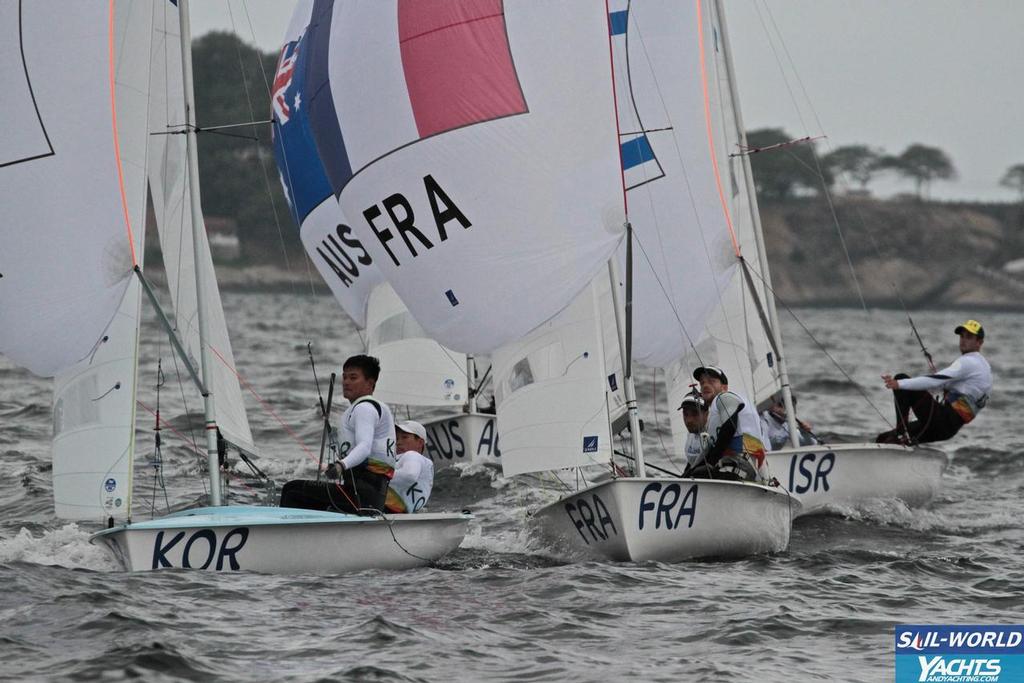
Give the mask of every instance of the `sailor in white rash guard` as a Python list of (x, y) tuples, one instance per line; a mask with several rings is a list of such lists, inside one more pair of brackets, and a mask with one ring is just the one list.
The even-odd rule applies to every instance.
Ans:
[(379, 360), (369, 356), (359, 355), (348, 358), (343, 366), (342, 381), (343, 396), (352, 402), (341, 418), (339, 428), (340, 435), (339, 460), (330, 464), (324, 473), (329, 481), (295, 480), (286, 483), (282, 490), (280, 506), (371, 515), (384, 510), (388, 485), (394, 471), (395, 426), (389, 406), (374, 399), (372, 395), (380, 370)]
[[(968, 320), (954, 329), (960, 339), (959, 346), (962, 355), (948, 367), (933, 374), (912, 378), (904, 374), (882, 376), (886, 386), (893, 390), (897, 416), (897, 428), (878, 435), (875, 440), (880, 443), (902, 443), (907, 444), (931, 442), (949, 439), (965, 424), (973, 420), (987, 403), (993, 384), (990, 365), (980, 352), (985, 336), (984, 327), (975, 320)], [(943, 389), (944, 395), (941, 401), (934, 400), (929, 391)], [(915, 420), (909, 421), (910, 410), (914, 412)]]
[(706, 430), (710, 437), (710, 444), (703, 462), (692, 470), (691, 476), (707, 478), (740, 480), (766, 484), (770, 479), (767, 464), (766, 453), (769, 449), (762, 435), (760, 419), (755, 409), (746, 398), (735, 392), (729, 390), (727, 377), (722, 369), (711, 366), (704, 366), (696, 369), (692, 375), (700, 384), (702, 398), (709, 407)]
[(420, 423), (410, 420), (396, 423), (396, 435), (398, 452), (397, 465), (388, 488), (386, 506), (388, 511), (394, 513), (410, 513), (419, 512), (427, 503), (431, 494), (434, 472), (433, 462), (422, 454), (426, 444), (426, 430)]

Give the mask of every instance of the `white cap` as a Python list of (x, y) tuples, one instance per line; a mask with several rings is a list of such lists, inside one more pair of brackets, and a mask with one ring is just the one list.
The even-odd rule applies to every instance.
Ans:
[(397, 429), (407, 433), (416, 435), (425, 441), (427, 437), (425, 428), (418, 422), (410, 420), (396, 423), (396, 429)]

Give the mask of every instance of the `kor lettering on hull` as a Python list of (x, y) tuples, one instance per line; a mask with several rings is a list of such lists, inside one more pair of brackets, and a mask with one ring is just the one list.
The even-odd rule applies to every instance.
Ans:
[(215, 530), (206, 528), (193, 531), (158, 531), (154, 540), (151, 569), (165, 568), (208, 569), (213, 564), (216, 571), (224, 570), (239, 571), (242, 567), (236, 556), (248, 541), (249, 531), (248, 527), (239, 527), (230, 530), (220, 538)]

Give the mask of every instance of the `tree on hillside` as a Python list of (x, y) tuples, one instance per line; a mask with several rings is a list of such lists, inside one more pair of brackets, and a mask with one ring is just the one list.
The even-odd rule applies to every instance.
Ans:
[[(236, 219), (243, 257), (253, 260), (280, 260), (282, 235), (289, 250), (301, 249), (297, 231), (290, 217), (280, 184), (272, 152), (270, 125), (264, 124), (200, 133), (198, 150), (202, 182), (203, 209), (206, 214), (230, 217)], [(263, 79), (272, 80), (276, 69), (275, 55), (262, 53), (232, 33), (211, 32), (193, 41), (194, 82), (196, 95), (197, 124), (200, 128), (270, 119), (269, 84)], [(274, 205), (281, 225), (280, 234), (275, 220)]]
[(884, 155), (865, 145), (850, 145), (837, 148), (822, 158), (822, 165), (834, 175), (847, 174), (855, 181), (860, 184), (861, 191), (867, 193), (867, 185), (880, 169), (879, 164)]
[[(747, 145), (751, 149), (750, 160), (756, 188), (758, 195), (768, 199), (782, 200), (791, 198), (801, 191), (819, 192), (823, 182), (813, 147), (813, 141), (784, 145), (794, 139), (779, 127), (753, 130), (747, 134)], [(825, 185), (831, 185), (832, 177), (827, 168), (822, 167)], [(780, 144), (784, 146), (770, 148)]]
[(956, 172), (950, 159), (941, 149), (920, 144), (909, 145), (899, 156), (884, 157), (880, 162), (880, 167), (893, 170), (899, 174), (914, 181), (918, 199), (922, 198), (922, 192), (928, 190), (932, 181), (937, 179), (948, 180), (956, 177)]
[(1008, 169), (999, 183), (1003, 186), (1017, 191), (1020, 196), (1021, 201), (1024, 202), (1024, 164), (1016, 164)]

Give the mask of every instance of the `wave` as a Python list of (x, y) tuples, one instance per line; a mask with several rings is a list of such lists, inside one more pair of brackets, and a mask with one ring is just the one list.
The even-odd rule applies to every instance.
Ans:
[(111, 555), (104, 549), (89, 543), (90, 533), (82, 530), (74, 523), (69, 523), (57, 529), (44, 530), (41, 535), (35, 535), (24, 526), (14, 538), (0, 539), (0, 563), (5, 565), (18, 562), (99, 571), (118, 571), (120, 567)]

